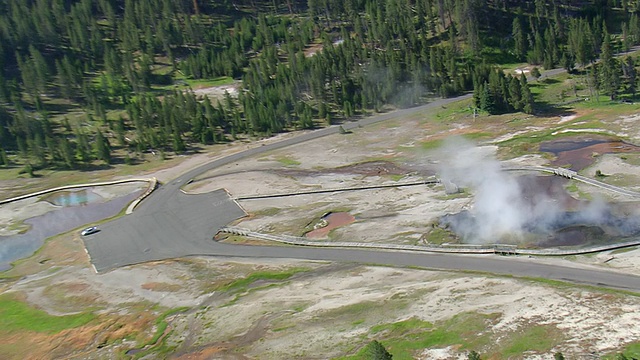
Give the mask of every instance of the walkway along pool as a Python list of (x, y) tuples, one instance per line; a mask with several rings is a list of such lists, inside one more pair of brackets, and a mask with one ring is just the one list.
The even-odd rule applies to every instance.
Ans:
[(0, 271), (7, 270), (12, 262), (31, 255), (44, 244), (45, 239), (71, 230), (86, 224), (99, 221), (116, 215), (132, 201), (144, 191), (138, 190), (132, 193), (106, 201), (89, 189), (85, 189), (74, 192), (62, 191), (48, 196), (43, 200), (51, 202), (60, 201), (61, 207), (48, 212), (42, 215), (30, 218), (24, 221), (31, 227), (26, 233), (10, 236), (0, 236)]
[(571, 170), (579, 171), (591, 165), (595, 161), (594, 154), (625, 153), (640, 152), (640, 147), (625, 142), (620, 140), (602, 137), (574, 137), (544, 142), (540, 145), (540, 151), (553, 153), (556, 157), (552, 165), (563, 167), (569, 165)]

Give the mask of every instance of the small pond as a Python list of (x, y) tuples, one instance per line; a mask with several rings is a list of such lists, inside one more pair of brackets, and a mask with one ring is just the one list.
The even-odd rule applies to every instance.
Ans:
[(44, 201), (48, 201), (54, 205), (66, 207), (78, 206), (85, 205), (92, 203), (98, 202), (103, 199), (101, 196), (93, 192), (89, 189), (80, 189), (82, 190), (70, 191), (62, 191), (56, 192), (47, 196), (43, 198)]
[(338, 212), (334, 213), (330, 212), (322, 217), (321, 220), (326, 222), (326, 226), (320, 227), (313, 230), (305, 234), (306, 237), (311, 238), (322, 238), (328, 236), (329, 232), (335, 228), (353, 223), (355, 220), (354, 216), (346, 212)]
[(26, 233), (9, 236), (0, 236), (0, 272), (9, 269), (12, 262), (29, 256), (42, 246), (47, 238), (66, 232), (83, 225), (93, 223), (116, 215), (144, 191), (140, 189), (126, 195), (120, 196), (107, 201), (89, 189), (79, 191), (54, 193), (44, 199), (61, 207), (41, 215), (24, 220), (31, 227)]

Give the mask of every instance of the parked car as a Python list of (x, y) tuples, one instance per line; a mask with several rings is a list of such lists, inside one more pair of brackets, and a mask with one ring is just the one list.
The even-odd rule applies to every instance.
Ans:
[(81, 231), (81, 235), (84, 236), (90, 235), (98, 232), (99, 230), (97, 227), (93, 226), (85, 229)]

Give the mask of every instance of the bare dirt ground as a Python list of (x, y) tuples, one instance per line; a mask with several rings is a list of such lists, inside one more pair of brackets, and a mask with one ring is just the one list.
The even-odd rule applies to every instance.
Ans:
[[(353, 354), (372, 339), (379, 339), (392, 351), (420, 359), (465, 359), (467, 351), (474, 349), (488, 359), (548, 359), (557, 351), (578, 359), (621, 351), (626, 345), (640, 342), (640, 297), (617, 293), (484, 275), (304, 261), (253, 259), (188, 258), (133, 266), (98, 275), (93, 273), (78, 234), (66, 234), (50, 239), (38, 253), (3, 274), (0, 292), (18, 296), (31, 306), (56, 316), (93, 311), (99, 318), (84, 326), (51, 335), (26, 330), (11, 336), (0, 331), (0, 352), (11, 358), (126, 358), (125, 351), (147, 345), (158, 328), (154, 320), (167, 309), (187, 308), (168, 317), (164, 340), (146, 348), (155, 351), (142, 358), (230, 359), (330, 358)], [(428, 178), (438, 170), (439, 160), (425, 144), (456, 134), (491, 133), (491, 137), (479, 142), (483, 150), (515, 165), (548, 165), (550, 157), (531, 153), (512, 155), (499, 148), (501, 142), (546, 128), (567, 129), (577, 119), (531, 118), (516, 120), (489, 116), (475, 123), (446, 116), (430, 113), (354, 130), (352, 134), (336, 135), (235, 163), (205, 174), (188, 186), (186, 191), (205, 192), (223, 187), (238, 196), (409, 182)], [(327, 212), (347, 211), (357, 219), (352, 223), (330, 231), (325, 240), (385, 242), (420, 244), (427, 240), (435, 217), (474, 206), (472, 194), (447, 195), (441, 185), (432, 185), (240, 201), (250, 215), (237, 225), (274, 234), (302, 235)], [(607, 181), (638, 190), (640, 163), (634, 155), (594, 155), (595, 163), (580, 173), (593, 177), (597, 169), (610, 176)], [(577, 257), (526, 260), (585, 267), (596, 266), (640, 275), (640, 249)], [(219, 152), (186, 157), (177, 166), (143, 174), (166, 181), (199, 164), (261, 143), (226, 145)], [(640, 143), (636, 115), (603, 121), (603, 127)], [(428, 342), (408, 348), (398, 339), (430, 339), (431, 334), (448, 330), (461, 334), (453, 340)], [(300, 271), (285, 279), (261, 278), (239, 287), (227, 286), (252, 274), (285, 272), (294, 268)], [(411, 319), (423, 321), (401, 333), (385, 325)], [(599, 191), (577, 184), (576, 196)], [(541, 338), (537, 344), (520, 345), (528, 338)], [(33, 202), (29, 211), (43, 211)], [(629, 201), (604, 194), (607, 199)]]

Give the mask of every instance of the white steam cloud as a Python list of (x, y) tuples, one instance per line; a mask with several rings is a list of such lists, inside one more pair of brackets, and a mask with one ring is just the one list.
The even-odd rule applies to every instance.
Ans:
[[(563, 205), (546, 193), (537, 193), (533, 198), (527, 199), (523, 196), (523, 189), (517, 179), (509, 173), (501, 170), (501, 165), (486, 148), (476, 147), (462, 138), (451, 138), (446, 141), (439, 154), (441, 167), (438, 171), (441, 180), (450, 181), (459, 186), (471, 189), (474, 200), (472, 208), (466, 216), (459, 216), (445, 220), (457, 234), (464, 238), (465, 242), (478, 243), (498, 243), (504, 240), (521, 240), (524, 234), (532, 230), (536, 232), (550, 232), (552, 228), (567, 219), (567, 212)], [(585, 209), (572, 215), (569, 220), (573, 223), (598, 222), (608, 212), (606, 204), (602, 201), (593, 201)]]

